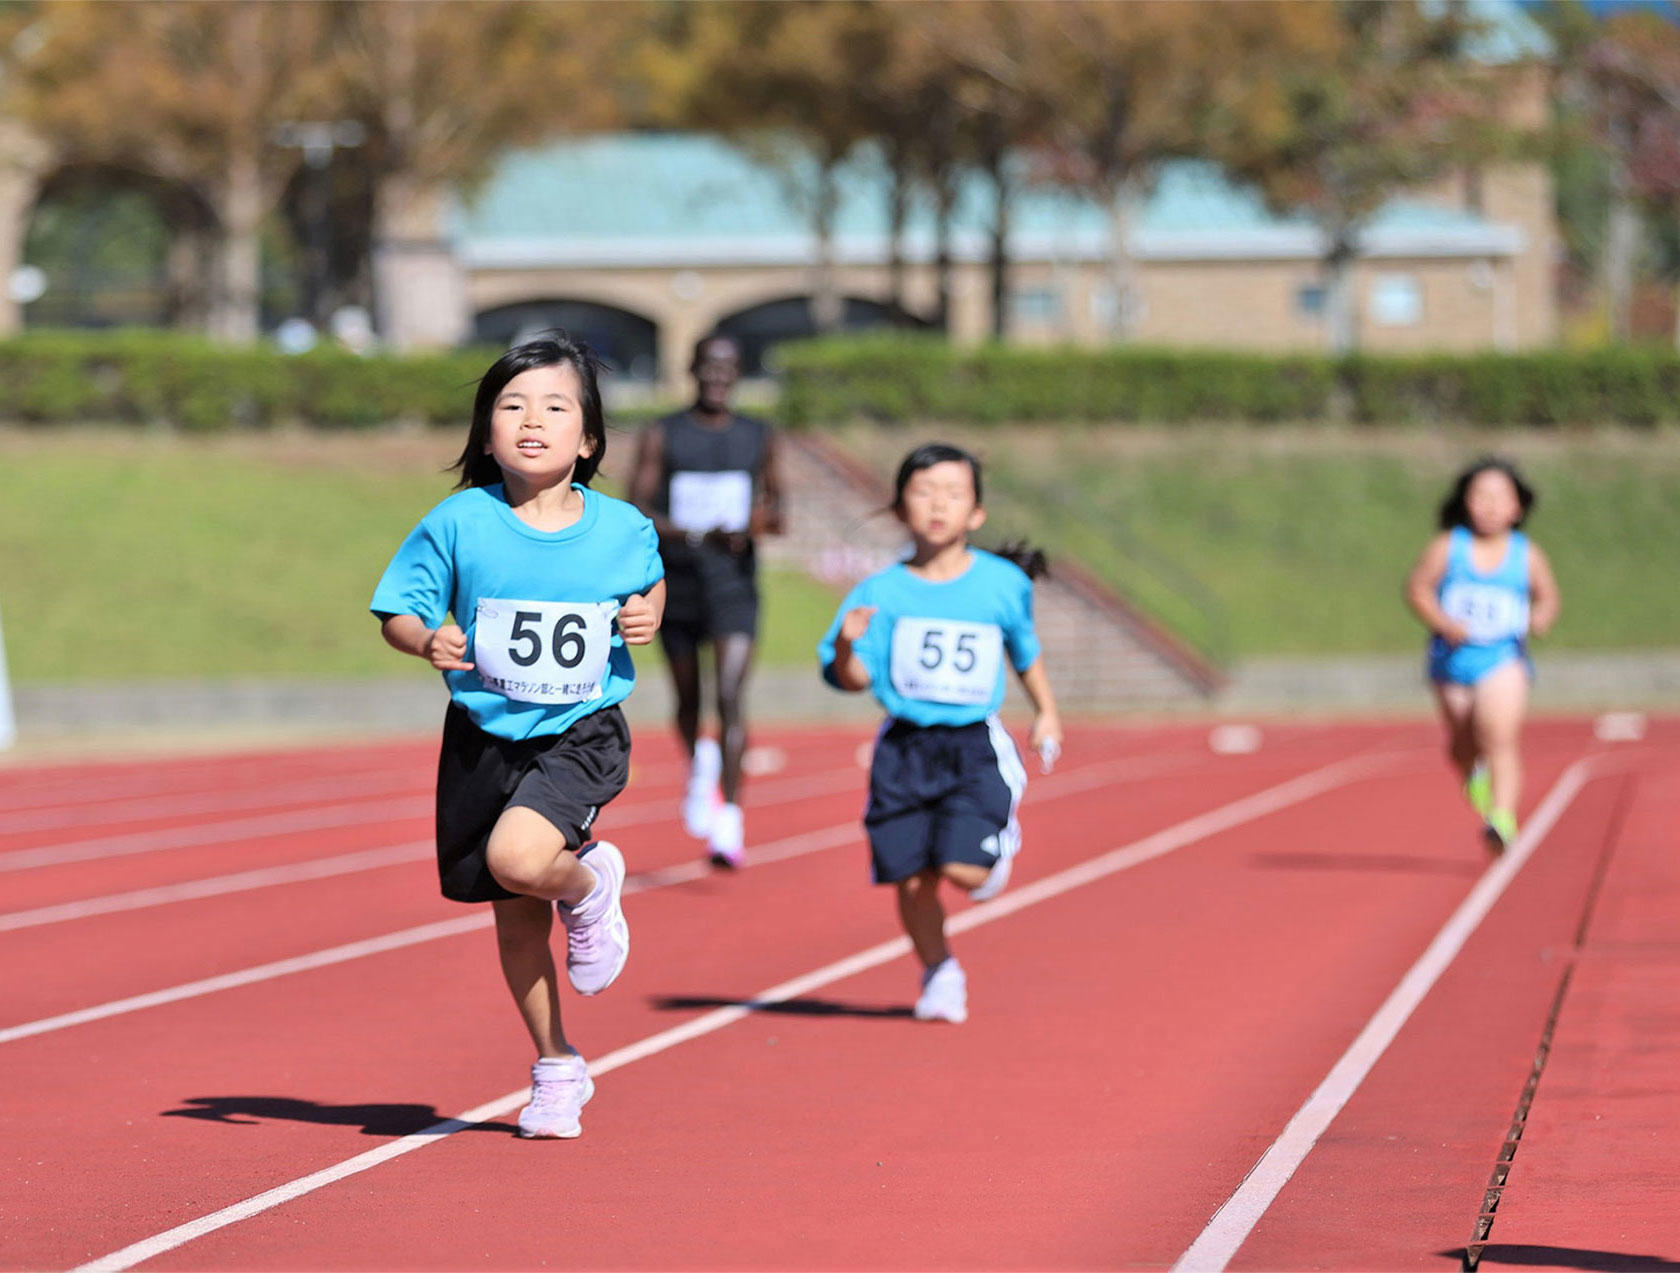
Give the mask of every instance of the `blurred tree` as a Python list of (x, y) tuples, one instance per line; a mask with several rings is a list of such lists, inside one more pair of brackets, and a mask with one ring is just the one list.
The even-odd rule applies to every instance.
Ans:
[(842, 168), (860, 144), (876, 134), (867, 85), (891, 59), (897, 27), (886, 7), (867, 0), (794, 0), (773, 4), (718, 0), (714, 3), (679, 6), (659, 48), (647, 57), (657, 112), (671, 124), (716, 130), (780, 174), (789, 201), (809, 219), (816, 244), (812, 280), (812, 319), (818, 331), (837, 330), (844, 314), (835, 271), (835, 231), (840, 202)]
[(1462, 43), (1476, 29), (1461, 7), (1337, 2), (1319, 5), (1281, 6), (1239, 46), (1207, 120), (1208, 147), (1232, 172), (1255, 183), (1275, 208), (1307, 211), (1324, 237), (1327, 338), (1332, 352), (1352, 349), (1358, 336), (1349, 274), (1369, 219), (1395, 194), (1437, 178), (1454, 166), (1486, 157), (1499, 134), (1485, 122), (1496, 117), (1497, 77), (1464, 56)]
[(224, 339), (251, 340), (258, 334), (259, 230), (297, 158), (270, 145), (272, 122), (305, 110), (325, 86), (321, 59), (324, 10), (322, 6), (188, 0), (135, 5), (108, 5), (85, 0), (63, 0), (36, 11), (26, 52), (12, 65), (6, 84), (8, 109), (70, 163), (143, 170), (184, 189), (183, 207), (199, 203), (207, 210), (212, 258), (208, 326)]

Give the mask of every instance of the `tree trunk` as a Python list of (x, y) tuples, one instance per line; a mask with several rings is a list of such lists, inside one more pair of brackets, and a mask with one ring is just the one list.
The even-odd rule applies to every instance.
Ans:
[(894, 147), (891, 162), (891, 182), (888, 198), (888, 303), (893, 312), (893, 323), (902, 325), (907, 313), (905, 290), (906, 263), (904, 253), (904, 234), (908, 216), (912, 179), (907, 159), (900, 147)]
[(1352, 286), (1352, 268), (1355, 252), (1351, 235), (1346, 229), (1334, 231), (1325, 259), (1325, 312), (1327, 347), (1334, 357), (1352, 352), (1356, 346), (1357, 338)]
[(231, 156), (227, 171), (215, 191), (214, 205), (221, 231), (210, 320), (211, 334), (222, 341), (247, 344), (255, 341), (260, 331), (260, 231), (264, 202), (258, 158), (253, 150)]
[(1611, 156), (1610, 198), (1602, 263), (1602, 272), (1610, 334), (1616, 341), (1625, 341), (1631, 334), (1631, 318), (1634, 270), (1639, 230), (1639, 216), (1631, 195), (1629, 176), (1620, 153), (1613, 149)]
[(816, 239), (816, 255), (810, 307), (814, 326), (819, 334), (830, 334), (841, 330), (844, 316), (843, 301), (839, 291), (835, 258), (834, 227), (838, 209), (839, 187), (837, 176), (837, 161), (825, 160), (818, 176), (813, 208), (813, 227)]
[(1146, 188), (1145, 179), (1129, 173), (1113, 183), (1108, 201), (1110, 239), (1107, 271), (1113, 295), (1112, 334), (1118, 342), (1131, 338), (1141, 309), (1136, 278), (1136, 264), (1132, 249), (1132, 237)]
[(935, 324), (948, 338), (951, 332), (953, 285), (952, 230), (957, 195), (954, 174), (946, 173), (935, 185), (935, 251), (936, 301)]
[(991, 233), (989, 265), (992, 326), (993, 338), (1006, 340), (1010, 329), (1010, 253), (1009, 240), (1014, 192), (1007, 169), (1005, 153), (999, 148), (986, 156), (986, 170), (993, 186), (995, 201)]

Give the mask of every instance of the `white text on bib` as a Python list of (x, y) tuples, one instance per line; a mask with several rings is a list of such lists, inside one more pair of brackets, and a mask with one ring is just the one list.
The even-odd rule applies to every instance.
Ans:
[(747, 471), (723, 471), (719, 472), (679, 472), (672, 476), (670, 486), (669, 519), (677, 529), (687, 532), (703, 532), (718, 530), (734, 533), (748, 530), (752, 500), (752, 477)]
[(1471, 642), (1478, 644), (1490, 644), (1509, 638), (1526, 636), (1529, 607), (1527, 600), (1506, 588), (1468, 581), (1450, 583), (1443, 591), (1441, 605), (1444, 612), (1468, 630)]
[(517, 701), (561, 705), (599, 698), (612, 644), (612, 622), (620, 607), (616, 601), (586, 603), (525, 601), (487, 598), (478, 601), (473, 647), (475, 668), (484, 687)]
[(906, 698), (956, 705), (989, 705), (997, 686), (1002, 660), (1002, 632), (997, 625), (952, 620), (901, 618), (894, 625), (891, 656), (891, 679), (894, 689)]

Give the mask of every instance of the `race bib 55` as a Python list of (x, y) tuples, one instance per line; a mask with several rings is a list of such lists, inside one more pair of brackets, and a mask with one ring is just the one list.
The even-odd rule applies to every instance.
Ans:
[(999, 679), (1002, 657), (1002, 631), (997, 625), (949, 620), (905, 618), (897, 620), (893, 629), (890, 671), (893, 688), (906, 698), (956, 705), (986, 705), (991, 701)]

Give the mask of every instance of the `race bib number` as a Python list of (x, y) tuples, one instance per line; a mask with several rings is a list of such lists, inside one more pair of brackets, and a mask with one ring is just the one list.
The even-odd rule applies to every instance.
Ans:
[(1441, 604), (1444, 613), (1467, 629), (1471, 643), (1490, 644), (1509, 638), (1526, 636), (1530, 609), (1527, 600), (1507, 589), (1468, 581), (1451, 583), (1442, 593)]
[(669, 519), (678, 530), (704, 533), (715, 529), (733, 533), (748, 530), (752, 503), (752, 476), (746, 471), (719, 472), (680, 472), (672, 476), (670, 486)]
[(612, 644), (612, 624), (619, 608), (617, 601), (588, 603), (522, 601), (485, 598), (478, 601), (473, 646), (473, 661), (483, 686), (516, 701), (549, 704), (564, 704), (588, 701), (600, 696)]
[(954, 705), (988, 705), (999, 680), (1002, 656), (1002, 634), (999, 626), (948, 620), (899, 619), (893, 629), (890, 676), (895, 691), (907, 698)]

